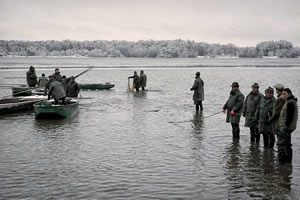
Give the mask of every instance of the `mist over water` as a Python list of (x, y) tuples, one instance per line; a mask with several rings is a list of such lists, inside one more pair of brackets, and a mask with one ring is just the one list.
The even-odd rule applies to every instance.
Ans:
[[(241, 121), (241, 140), (232, 140), (230, 124), (225, 124), (225, 115), (221, 113), (211, 117), (207, 117), (221, 110), (229, 95), (231, 82), (238, 81), (242, 92), (245, 96), (251, 91), (251, 85), (255, 82), (259, 83), (261, 92), (279, 82), (290, 88), (296, 97), (300, 97), (300, 68), (271, 67), (271, 64), (278, 61), (264, 61), (269, 67), (243, 67), (249, 61), (227, 60), (223, 62), (242, 67), (187, 67), (179, 68), (177, 64), (192, 63), (201, 64), (200, 60), (190, 59), (185, 62), (174, 59), (163, 59), (160, 64), (169, 68), (144, 67), (148, 63), (152, 64), (151, 59), (127, 59), (127, 64), (131, 66), (135, 63), (134, 68), (96, 68), (78, 78), (78, 83), (114, 82), (116, 86), (112, 90), (96, 91), (82, 91), (78, 114), (74, 118), (58, 120), (39, 120), (34, 118), (34, 113), (30, 111), (0, 116), (0, 197), (4, 199), (89, 199), (267, 199), (298, 199), (300, 195), (300, 147), (299, 120), (298, 129), (291, 135), (294, 155), (292, 165), (279, 165), (277, 158), (277, 146), (272, 149), (264, 149), (261, 138), (260, 145), (250, 145), (250, 129), (243, 127), (244, 117)], [(19, 78), (12, 79), (6, 77), (24, 77), (30, 63), (48, 63), (38, 65), (36, 71), (39, 76), (42, 72), (48, 75), (54, 72), (54, 68), (61, 67), (61, 74), (69, 76), (78, 74), (85, 69), (72, 68), (68, 69), (62, 68), (73, 64), (103, 66), (108, 62), (116, 66), (121, 63), (120, 59), (40, 59), (22, 58), (22, 64), (19, 59), (4, 61), (0, 58), (1, 66), (18, 65), (19, 69), (2, 69), (0, 75), (0, 84), (25, 83), (25, 79)], [(191, 89), (196, 71), (200, 71), (205, 84), (204, 113), (195, 113)], [(134, 70), (140, 71), (144, 70), (148, 78), (147, 91), (138, 93), (127, 92), (127, 77), (132, 75)], [(0, 88), (0, 97), (11, 94), (10, 88)], [(222, 61), (210, 61), (212, 66), (220, 65)], [(154, 65), (160, 66), (158, 60), (153, 60)], [(297, 59), (289, 62), (297, 66)], [(44, 67), (53, 65), (53, 70)]]

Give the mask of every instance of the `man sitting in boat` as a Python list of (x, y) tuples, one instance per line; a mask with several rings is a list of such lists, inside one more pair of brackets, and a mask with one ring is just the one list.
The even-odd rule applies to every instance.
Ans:
[(68, 97), (77, 97), (80, 90), (80, 88), (78, 84), (75, 80), (75, 78), (76, 77), (72, 76), (71, 75), (70, 80), (67, 84), (66, 95)]
[(36, 69), (32, 66), (31, 65), (29, 71), (27, 71), (26, 75), (27, 83), (29, 87), (35, 87), (37, 83), (37, 78), (35, 70)]
[(62, 103), (65, 103), (66, 94), (62, 85), (60, 82), (55, 80), (53, 76), (53, 75), (48, 76), (49, 80), (47, 84), (46, 83), (45, 91), (45, 95), (46, 95), (48, 91), (48, 100), (50, 100), (51, 95), (54, 99), (56, 104), (58, 101), (62, 101)]

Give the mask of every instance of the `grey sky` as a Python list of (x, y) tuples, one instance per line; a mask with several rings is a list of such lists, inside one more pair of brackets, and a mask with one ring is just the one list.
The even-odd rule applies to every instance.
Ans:
[(146, 40), (150, 39), (159, 40), (187, 39), (212, 43), (233, 43), (239, 46), (255, 46), (258, 42), (268, 40), (287, 40), (300, 47), (300, 0), (294, 0), (180, 0), (58, 0), (0, 0), (0, 39), (11, 40), (62, 40), (66, 39), (77, 40)]

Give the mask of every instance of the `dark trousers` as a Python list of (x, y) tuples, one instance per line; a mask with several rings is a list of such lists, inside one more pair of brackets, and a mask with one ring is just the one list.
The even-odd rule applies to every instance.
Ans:
[(232, 134), (234, 138), (239, 138), (240, 136), (240, 131), (239, 124), (237, 123), (231, 123), (232, 129)]
[(291, 135), (292, 132), (289, 132), (289, 131), (283, 135), (277, 135), (277, 139), (278, 153), (279, 162), (281, 163), (290, 162), (292, 161), (292, 156), (293, 152), (292, 152)]
[(196, 103), (196, 111), (199, 111), (199, 107), (200, 105), (200, 110), (203, 111), (203, 108), (202, 101), (200, 101)]
[(275, 137), (273, 133), (271, 132), (263, 132), (262, 135), (263, 133), (263, 138), (264, 146), (267, 147), (273, 148), (275, 141)]
[(139, 88), (138, 87), (135, 88), (136, 90), (137, 93), (139, 90)]
[(251, 142), (255, 142), (255, 140), (258, 144), (260, 140), (260, 135), (258, 131), (258, 128), (254, 127), (250, 127), (250, 136)]
[(142, 88), (143, 92), (145, 89), (143, 86)]

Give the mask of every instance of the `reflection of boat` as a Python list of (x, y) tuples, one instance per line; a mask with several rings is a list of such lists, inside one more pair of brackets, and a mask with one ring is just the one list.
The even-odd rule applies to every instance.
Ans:
[(36, 117), (39, 118), (56, 118), (58, 117), (65, 118), (74, 116), (77, 113), (78, 109), (78, 102), (75, 100), (71, 100), (64, 104), (60, 103), (58, 103), (56, 104), (53, 100), (51, 101), (42, 101), (37, 103), (33, 105), (34, 107), (34, 112)]
[(39, 97), (33, 96), (29, 98), (26, 97), (16, 98), (17, 97), (13, 98), (1, 99), (0, 102), (0, 114), (5, 114), (22, 111), (31, 109), (33, 108), (33, 104), (46, 99), (45, 97)]
[(37, 87), (29, 87), (26, 85), (20, 85), (12, 87), (12, 92), (13, 96), (28, 96), (32, 95), (32, 90), (36, 89), (34, 88), (39, 88)]
[(108, 82), (104, 83), (87, 83), (79, 84), (79, 87), (84, 90), (87, 89), (94, 90), (98, 90), (109, 89), (114, 87), (114, 83), (111, 83)]

